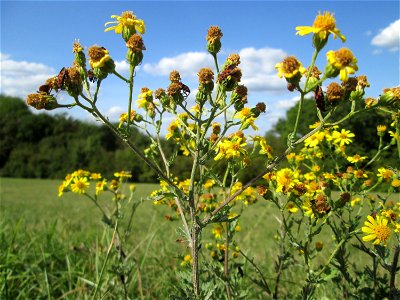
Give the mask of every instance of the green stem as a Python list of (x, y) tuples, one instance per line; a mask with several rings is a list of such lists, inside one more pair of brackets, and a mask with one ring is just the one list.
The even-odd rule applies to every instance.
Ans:
[[(298, 109), (295, 123), (293, 131), (291, 135), (291, 140), (295, 139), (297, 134), (298, 126), (301, 114), (304, 101), (304, 98), (306, 94), (306, 92), (301, 92), (301, 96), (299, 105)], [(317, 49), (316, 49), (313, 54), (308, 72), (306, 81), (304, 86), (304, 90), (308, 89), (307, 88), (307, 86), (311, 73), (312, 69), (314, 65), (319, 52)], [(292, 147), (292, 142), (291, 145)]]
[(212, 55), (214, 59), (214, 61), (218, 75), (220, 73), (217, 59), (217, 54), (212, 54)]
[(130, 65), (130, 75), (128, 83), (129, 85), (129, 97), (128, 101), (127, 124), (127, 134), (129, 138), (130, 132), (131, 112), (132, 103), (133, 89), (133, 79), (135, 67), (134, 65)]
[(101, 270), (99, 279), (98, 280), (94, 294), (92, 298), (92, 300), (97, 299), (96, 297), (98, 293), (99, 289), (101, 285), (102, 278), (107, 264), (109, 259), (110, 254), (113, 246), (117, 231), (118, 225), (118, 220), (116, 220), (116, 221), (113, 234), (107, 252), (106, 257)]
[[(114, 70), (112, 73), (122, 80), (129, 84), (131, 84), (132, 81), (131, 78), (132, 75), (130, 75), (130, 79), (129, 80), (124, 77), (118, 73), (118, 72)], [(131, 66), (131, 70), (135, 68), (135, 66), (131, 65), (130, 68)]]

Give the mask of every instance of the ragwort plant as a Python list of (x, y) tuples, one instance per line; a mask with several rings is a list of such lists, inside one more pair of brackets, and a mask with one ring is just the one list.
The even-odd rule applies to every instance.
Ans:
[[(264, 102), (252, 107), (247, 105), (247, 89), (241, 82), (240, 55), (231, 53), (221, 66), (218, 59), (223, 34), (218, 26), (210, 26), (206, 39), (208, 52), (214, 57), (215, 69), (203, 68), (199, 70), (197, 92), (193, 103), (187, 99), (191, 89), (184, 84), (178, 71), (171, 70), (169, 87), (152, 90), (146, 87), (142, 88), (135, 105), (133, 101), (133, 91), (136, 68), (142, 61), (145, 48), (142, 36), (145, 32), (145, 23), (130, 12), (124, 12), (121, 16), (113, 15), (116, 21), (106, 23), (107, 29), (121, 35), (127, 48), (126, 59), (130, 66), (129, 78), (118, 74), (110, 54), (103, 46), (88, 47), (89, 69), (83, 45), (75, 41), (73, 48), (75, 58), (72, 67), (62, 69), (58, 75), (47, 80), (37, 93), (28, 95), (27, 103), (37, 109), (52, 109), (66, 107), (78, 107), (85, 110), (110, 128), (123, 142), (158, 174), (161, 187), (148, 197), (157, 205), (166, 205), (172, 208), (166, 219), (181, 221), (179, 240), (186, 242), (190, 251), (181, 254), (180, 281), (172, 298), (209, 299), (245, 299), (250, 293), (248, 279), (260, 288), (259, 297), (313, 299), (318, 287), (333, 283), (343, 299), (352, 297), (362, 299), (388, 297), (393, 300), (399, 295), (395, 283), (398, 270), (400, 215), (400, 204), (387, 200), (392, 193), (399, 192), (400, 180), (398, 166), (386, 166), (379, 159), (383, 151), (393, 151), (396, 147), (400, 157), (400, 87), (385, 89), (378, 99), (364, 97), (369, 84), (366, 76), (351, 77), (358, 69), (357, 60), (349, 48), (326, 51), (327, 62), (323, 72), (314, 64), (332, 36), (345, 42), (345, 38), (337, 27), (335, 17), (329, 12), (318, 14), (312, 26), (300, 26), (295, 29), (300, 36), (312, 34), (313, 55), (307, 68), (294, 56), (287, 57), (276, 65), (278, 76), (286, 80), (290, 91), (299, 93), (300, 101), (296, 120), (287, 141), (287, 149), (282, 153), (274, 154), (264, 137), (245, 134), (249, 127), (257, 129), (256, 124), (266, 109)], [(278, 208), (278, 227), (275, 239), (279, 250), (276, 256), (274, 273), (268, 274), (241, 248), (234, 235), (240, 228), (240, 215), (244, 208), (263, 198)], [(391, 124), (378, 124), (377, 133), (380, 143), (375, 156), (370, 158), (352, 152), (349, 146), (356, 137), (350, 131), (339, 126), (351, 116), (377, 109), (391, 118)], [(102, 83), (110, 75), (114, 75), (128, 86), (127, 112), (121, 115), (119, 124), (113, 124), (97, 107), (99, 91)], [(298, 126), (302, 119), (303, 100), (310, 96), (315, 99), (318, 123), (310, 125), (310, 132), (302, 137), (298, 133)], [(87, 180), (80, 176), (75, 176), (71, 181), (69, 176), (59, 189), (87, 195), (97, 206), (97, 200), (86, 193)], [(180, 154), (192, 157), (190, 178), (181, 178), (170, 170)], [(254, 167), (254, 158), (263, 158), (264, 170), (248, 182), (240, 182), (239, 177), (241, 171)], [(139, 150), (131, 133), (132, 126), (138, 128), (147, 134), (151, 144), (143, 153)], [(283, 275), (290, 269), (294, 269), (306, 279), (289, 289), (283, 289)], [(161, 141), (161, 128), (168, 130), (165, 138), (177, 144), (176, 150), (170, 157), (166, 156)], [(351, 109), (343, 119), (332, 121), (336, 108), (346, 102), (351, 102)], [(60, 104), (52, 92), (65, 91), (74, 99), (70, 104)], [(386, 187), (388, 193), (374, 200), (369, 193), (379, 186)], [(372, 268), (366, 262), (356, 263), (352, 257), (364, 252), (372, 261)], [(356, 111), (355, 102), (365, 101), (365, 108)], [(277, 170), (278, 164), (286, 159), (290, 166)], [(117, 218), (113, 221), (105, 216), (105, 223), (117, 227)], [(391, 142), (385, 145), (382, 138), (386, 134), (391, 134)], [(174, 120), (167, 125), (165, 116), (173, 115)], [(377, 172), (369, 167), (382, 163)], [(245, 267), (253, 270), (250, 276), (243, 271)], [(99, 292), (100, 281), (94, 292), (94, 298)], [(331, 240), (320, 232), (330, 232)], [(129, 291), (124, 290), (124, 297), (129, 299)], [(325, 91), (321, 86), (331, 80)], [(332, 190), (341, 191), (338, 196)], [(328, 251), (325, 257), (319, 254)]]

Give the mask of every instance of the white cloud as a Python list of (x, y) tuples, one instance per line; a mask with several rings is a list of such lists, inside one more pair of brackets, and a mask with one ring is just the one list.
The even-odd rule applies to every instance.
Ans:
[(120, 106), (113, 106), (109, 108), (105, 114), (109, 119), (113, 121), (118, 120), (121, 114), (127, 111), (127, 109)]
[[(276, 76), (275, 64), (281, 61), (287, 55), (283, 50), (270, 48), (243, 48), (238, 52), (241, 58), (241, 62), (240, 66), (243, 74), (242, 81), (251, 91), (275, 91), (285, 89), (286, 85), (285, 81)], [(165, 57), (155, 63), (148, 63), (143, 66), (145, 72), (155, 75), (167, 75), (173, 70), (178, 70), (182, 77), (189, 76), (195, 77), (200, 68), (207, 67), (214, 68), (214, 63), (211, 55), (205, 52), (186, 52), (173, 57)]]
[(127, 60), (124, 60), (120, 61), (115, 61), (116, 69), (117, 72), (121, 74), (128, 73), (130, 69), (130, 65), (125, 61)]
[(262, 91), (281, 90), (286, 88), (286, 82), (278, 77), (275, 68), (276, 63), (280, 62), (287, 54), (281, 49), (265, 48), (256, 49), (254, 48), (245, 48), (239, 51), (239, 54), (241, 58), (241, 65), (243, 76), (242, 81), (250, 90), (257, 91)]
[(400, 19), (398, 19), (387, 27), (381, 30), (380, 33), (373, 37), (371, 43), (376, 46), (381, 47), (387, 48), (391, 51), (396, 51), (399, 49), (400, 37)]
[(285, 109), (286, 110), (294, 106), (300, 99), (300, 97), (298, 96), (296, 96), (290, 99), (286, 99), (277, 101), (274, 106), (277, 108), (281, 109)]
[(367, 30), (369, 31), (364, 32), (364, 35), (368, 37), (372, 35), (373, 34), (371, 30)]
[(25, 98), (27, 94), (37, 91), (39, 86), (45, 83), (48, 78), (55, 75), (55, 71), (52, 67), (39, 63), (23, 61), (17, 61), (10, 59), (11, 55), (0, 53), (1, 74), (0, 79), (1, 84), (0, 89), (0, 93), (11, 96), (15, 96)]
[(162, 58), (159, 62), (155, 63), (148, 63), (144, 64), (143, 68), (145, 72), (155, 75), (168, 75), (173, 70), (179, 71), (182, 77), (189, 76), (196, 76), (197, 72), (202, 68), (207, 67), (213, 67), (213, 59), (211, 55), (205, 52), (186, 52), (173, 57), (168, 57)]

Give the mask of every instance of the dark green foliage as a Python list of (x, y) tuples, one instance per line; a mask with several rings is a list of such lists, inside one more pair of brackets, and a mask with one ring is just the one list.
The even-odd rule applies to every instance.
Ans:
[[(32, 113), (22, 100), (14, 97), (0, 96), (0, 138), (1, 142), (0, 153), (0, 176), (32, 178), (62, 178), (68, 173), (80, 168), (89, 170), (93, 172), (100, 172), (109, 177), (117, 170), (127, 170), (133, 171), (136, 181), (154, 181), (156, 177), (149, 167), (138, 160), (107, 127), (82, 122), (71, 118), (63, 114), (53, 116), (45, 113)], [(145, 136), (134, 129), (133, 134), (136, 145), (143, 150), (147, 145)]]
[[(373, 110), (359, 113), (351, 117), (339, 125), (340, 127), (349, 130), (355, 134), (354, 142), (352, 143), (347, 152), (348, 155), (358, 154), (372, 158), (378, 150), (379, 142), (376, 125), (386, 125), (388, 129), (392, 120), (378, 110)], [(298, 102), (296, 105), (288, 110), (285, 118), (279, 119), (273, 129), (266, 134), (267, 140), (273, 147), (275, 156), (283, 151), (275, 151), (277, 149), (284, 149), (287, 143), (287, 137), (293, 130), (299, 104)], [(301, 117), (298, 128), (298, 137), (305, 135), (312, 129), (308, 127), (318, 121), (316, 106), (314, 99), (305, 99), (303, 106)], [(351, 108), (351, 101), (346, 101), (337, 106), (331, 118), (328, 123), (339, 121), (349, 113)], [(385, 164), (394, 166), (399, 165), (394, 147), (383, 153), (378, 164), (381, 164), (381, 161), (385, 161)], [(361, 101), (356, 102), (356, 110), (362, 109), (365, 104)], [(384, 142), (386, 146), (390, 141), (390, 137), (387, 133), (384, 137)]]

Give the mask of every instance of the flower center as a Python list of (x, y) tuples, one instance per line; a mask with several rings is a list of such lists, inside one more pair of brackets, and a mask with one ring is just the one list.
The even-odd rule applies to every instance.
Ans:
[(337, 61), (343, 66), (341, 67), (345, 67), (350, 65), (354, 59), (354, 57), (351, 51), (347, 48), (342, 48), (335, 52), (335, 56)]
[(78, 181), (76, 184), (76, 185), (78, 188), (79, 189), (84, 189), (85, 187), (85, 183), (81, 181)]
[(380, 241), (386, 241), (390, 235), (390, 230), (387, 226), (381, 225), (377, 225), (374, 230), (375, 230), (375, 234)]
[(319, 28), (327, 31), (331, 31), (335, 29), (335, 25), (336, 26), (334, 17), (329, 12), (325, 12), (324, 15), (318, 15), (315, 20), (313, 24), (314, 29), (315, 28)]
[(289, 56), (283, 60), (283, 69), (285, 73), (293, 73), (299, 69), (300, 65), (300, 64), (297, 59), (293, 56)]

